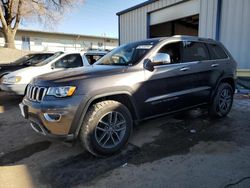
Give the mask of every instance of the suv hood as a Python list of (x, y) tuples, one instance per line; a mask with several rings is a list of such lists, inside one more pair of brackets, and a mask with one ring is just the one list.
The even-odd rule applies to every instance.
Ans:
[(87, 66), (78, 68), (74, 68), (60, 71), (55, 72), (41, 75), (41, 76), (36, 77), (33, 81), (33, 82), (38, 83), (43, 82), (43, 83), (47, 81), (50, 82), (55, 82), (57, 83), (74, 81), (91, 78), (94, 77), (100, 77), (108, 75), (117, 74), (118, 74), (125, 71), (128, 68), (124, 66), (100, 65), (93, 65), (91, 66)]

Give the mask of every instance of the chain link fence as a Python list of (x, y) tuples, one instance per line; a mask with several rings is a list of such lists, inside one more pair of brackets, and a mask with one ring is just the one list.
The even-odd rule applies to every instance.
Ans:
[(0, 43), (0, 63), (6, 63), (11, 62), (29, 53), (38, 52), (55, 52), (59, 51), (68, 52), (76, 52), (92, 50), (110, 50), (116, 46), (103, 46), (96, 44), (97, 45), (87, 44), (63, 44), (59, 45), (51, 44), (45, 44), (23, 43), (15, 43), (15, 48), (17, 49), (11, 49), (5, 48), (5, 43)]
[[(15, 44), (15, 48), (18, 50), (25, 51), (37, 52), (46, 51), (56, 52), (57, 51), (78, 51), (76, 52), (87, 50), (92, 48), (92, 46), (91, 45), (87, 45), (71, 44), (63, 44), (59, 45), (49, 44), (33, 44), (23, 43), (21, 44)], [(5, 43), (0, 43), (0, 49), (2, 49), (5, 47)], [(95, 46), (95, 49), (102, 50), (104, 50), (104, 47), (99, 47)]]

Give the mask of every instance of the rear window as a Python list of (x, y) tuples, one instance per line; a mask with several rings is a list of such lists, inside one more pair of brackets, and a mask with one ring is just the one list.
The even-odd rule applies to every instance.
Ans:
[(100, 58), (104, 56), (105, 55), (96, 55), (89, 54), (85, 55), (90, 65), (94, 64), (94, 63), (100, 59)]
[(184, 42), (183, 55), (183, 62), (201, 61), (205, 60), (209, 60), (209, 53), (207, 48), (204, 43), (199, 42), (195, 42), (187, 41), (189, 42)]
[(212, 60), (217, 59), (224, 59), (228, 58), (227, 54), (225, 52), (219, 45), (215, 44), (207, 44), (207, 45), (209, 49), (210, 55)]

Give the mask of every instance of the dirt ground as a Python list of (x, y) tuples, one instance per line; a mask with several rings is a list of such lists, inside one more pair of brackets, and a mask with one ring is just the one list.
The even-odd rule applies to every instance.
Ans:
[(13, 187), (56, 187), (60, 188), (69, 187), (125, 187), (165, 187), (178, 188), (182, 187), (199, 188), (205, 187), (210, 188), (214, 187), (229, 188), (250, 188), (250, 99), (238, 96), (235, 100), (232, 111), (226, 118), (217, 120), (210, 120), (206, 113), (198, 109), (187, 113), (171, 117), (164, 117), (144, 122), (134, 128), (134, 133), (127, 147), (120, 154), (107, 158), (96, 158), (84, 151), (78, 143), (73, 145), (45, 138), (39, 135), (31, 129), (28, 122), (21, 117), (18, 107), (22, 97), (14, 96), (0, 91), (0, 188)]
[(3, 63), (9, 63), (16, 60), (17, 59), (27, 54), (27, 53), (31, 53), (29, 51), (25, 51), (14, 49), (4, 48), (0, 48), (0, 66), (2, 62)]

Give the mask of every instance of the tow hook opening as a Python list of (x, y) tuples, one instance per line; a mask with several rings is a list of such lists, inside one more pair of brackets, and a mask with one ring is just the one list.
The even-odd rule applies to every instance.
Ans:
[(42, 127), (38, 124), (37, 123), (31, 122), (30, 124), (33, 129), (34, 130), (38, 133), (45, 135), (46, 135), (46, 133)]
[(44, 113), (44, 117), (47, 121), (52, 122), (57, 122), (61, 120), (61, 114), (55, 113)]

